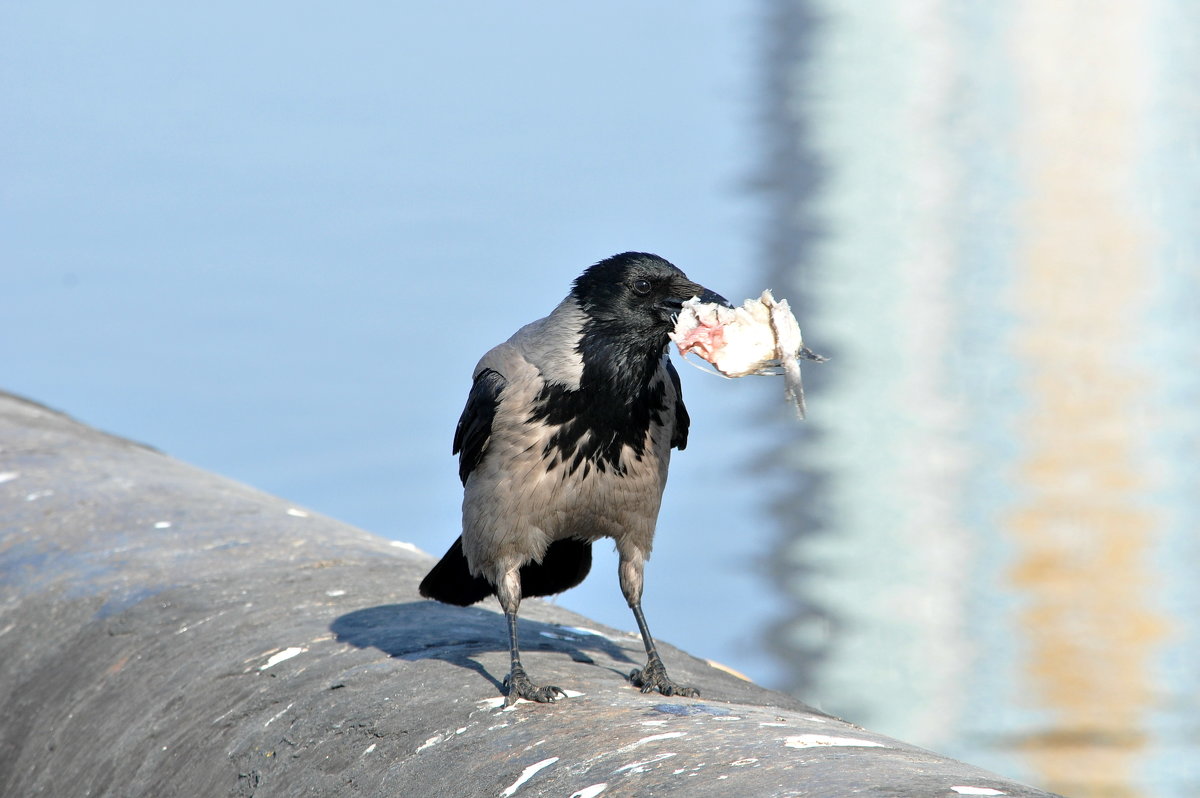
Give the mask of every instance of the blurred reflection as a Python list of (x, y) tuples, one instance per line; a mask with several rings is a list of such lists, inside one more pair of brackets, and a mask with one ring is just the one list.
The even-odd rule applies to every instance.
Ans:
[(811, 373), (810, 422), (773, 455), (797, 476), (776, 504), (786, 536), (774, 573), (795, 604), (771, 642), (792, 667), (790, 688), (829, 711), (1071, 796), (1200, 795), (1198, 696), (1200, 685), (1199, 543), (1200, 257), (1195, 221), (1200, 207), (1200, 92), (1194, 82), (1200, 9), (1180, 3), (882, 2), (869, 5), (779, 0), (770, 5), (768, 119), (773, 144), (765, 182), (776, 203), (770, 245), (773, 285), (800, 306), (807, 341), (836, 359)]
[[(1016, 309), (1021, 318), (1015, 355), (1026, 363), (1022, 387), (1027, 403), (1017, 416), (1025, 445), (1015, 477), (1024, 490), (1005, 526), (1017, 545), (1017, 557), (1010, 574), (1015, 591), (1027, 601), (1016, 617), (1029, 652), (1023, 666), (1032, 702), (1050, 713), (1048, 727), (1027, 739), (1024, 750), (1035, 771), (1062, 791), (1136, 795), (1136, 771), (1146, 743), (1145, 722), (1153, 700), (1151, 669), (1166, 625), (1153, 604), (1146, 557), (1155, 533), (1155, 518), (1140, 502), (1150, 486), (1137, 420), (1154, 374), (1137, 360), (1134, 345), (1147, 310), (1151, 231), (1134, 201), (1140, 120), (1146, 118), (1145, 7), (1137, 4), (1114, 5), (1105, 15), (1076, 14), (1066, 5), (1023, 10), (1014, 47), (1021, 68), (1020, 95), (1023, 110), (1017, 132), (1027, 196), (1019, 205), (1023, 233), (1016, 254)], [(1064, 52), (1073, 55), (1068, 66), (1061, 64)]]

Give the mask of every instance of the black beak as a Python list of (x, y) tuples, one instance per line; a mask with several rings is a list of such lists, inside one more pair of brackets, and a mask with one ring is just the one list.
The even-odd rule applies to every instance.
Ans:
[(678, 313), (682, 306), (683, 302), (697, 296), (702, 303), (714, 303), (732, 308), (731, 303), (722, 296), (698, 284), (686, 280), (675, 283), (672, 287), (672, 294), (663, 300), (662, 304), (664, 308), (673, 315)]
[(701, 286), (696, 286), (702, 290), (698, 295), (702, 303), (715, 303), (730, 308), (734, 307), (726, 298), (708, 289)]

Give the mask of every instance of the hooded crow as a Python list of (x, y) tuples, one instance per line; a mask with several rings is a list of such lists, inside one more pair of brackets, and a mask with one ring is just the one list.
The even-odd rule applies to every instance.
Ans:
[(452, 441), (464, 490), (462, 534), (421, 582), (422, 596), (464, 607), (496, 594), (507, 618), (512, 669), (505, 681), (509, 704), (519, 698), (548, 703), (565, 694), (558, 686), (535, 686), (520, 663), (516, 614), (522, 597), (553, 595), (580, 584), (591, 568), (591, 544), (601, 537), (613, 537), (619, 557), (619, 584), (639, 627), (648, 657), (646, 666), (629, 674), (635, 687), (668, 695), (697, 696), (698, 691), (669, 680), (641, 610), (644, 564), (649, 558), (672, 448), (685, 449), (689, 425), (678, 374), (667, 355), (668, 336), (683, 302), (697, 295), (704, 302), (729, 303), (656, 254), (627, 252), (596, 263), (575, 280), (570, 294), (546, 317), (529, 324), (483, 356), (474, 370), (473, 384)]

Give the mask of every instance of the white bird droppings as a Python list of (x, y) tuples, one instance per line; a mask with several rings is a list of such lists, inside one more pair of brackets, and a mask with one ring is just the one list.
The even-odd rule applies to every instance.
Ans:
[(376, 749), (377, 744), (373, 743), (366, 748), (363, 752), (362, 756), (369, 754)]
[(443, 741), (447, 738), (443, 735), (439, 734), (429, 738), (420, 746), (416, 750), (416, 754)]
[(951, 789), (957, 793), (965, 795), (973, 795), (996, 796), (1007, 795), (1007, 793), (991, 788), (968, 786), (952, 786)]
[(751, 757), (737, 760), (731, 763), (731, 766), (738, 767), (742, 767), (754, 764), (760, 761), (756, 758)]
[(568, 641), (578, 641), (580, 638), (576, 636), (559, 634), (558, 633), (542, 631), (538, 633), (542, 636), (553, 639)]
[(16, 479), (20, 477), (20, 472), (10, 472), (0, 472), (0, 483), (8, 482)]
[[(507, 700), (505, 696), (498, 696), (492, 698), (486, 699), (476, 702), (476, 706), (482, 709), (486, 709), (493, 710), (500, 709), (505, 712), (514, 710), (519, 704), (535, 703), (519, 697), (512, 705), (505, 706)], [(575, 698), (585, 695), (581, 692), (564, 688), (563, 692), (566, 698)]]
[(43, 498), (54, 495), (54, 491), (47, 489), (48, 490), (35, 491), (30, 493), (25, 496), (25, 501), (30, 502), (36, 501)]
[(281, 717), (289, 710), (293, 707), (295, 702), (293, 702), (286, 707), (278, 713), (265, 722), (264, 728), (268, 727), (270, 724)]
[(594, 798), (606, 789), (608, 785), (604, 782), (602, 783), (591, 785), (573, 793), (569, 798)]
[(153, 528), (158, 529), (167, 529), (172, 527), (172, 523), (168, 521), (160, 521), (154, 523)]
[(888, 747), (878, 742), (853, 738), (836, 737), (814, 734), (793, 735), (784, 739), (784, 746), (794, 748), (804, 748), (830, 746), (855, 747)]
[(289, 647), (270, 656), (266, 662), (258, 670), (264, 671), (282, 662), (292, 658), (308, 650), (302, 647)]
[(500, 798), (509, 798), (516, 793), (521, 786), (541, 770), (553, 764), (558, 761), (559, 757), (552, 757), (526, 767), (515, 781), (500, 793)]
[(613, 771), (614, 774), (626, 771), (633, 773), (637, 773), (644, 772), (646, 766), (678, 755), (673, 752), (669, 752), (660, 754), (648, 760), (628, 764)]
[(433, 736), (429, 738), (420, 746), (416, 750), (416, 754), (426, 749), (449, 739), (454, 736), (464, 734), (474, 723), (461, 727), (453, 731), (447, 731)]
[(563, 633), (549, 632), (544, 631), (538, 633), (542, 636), (554, 639), (573, 641), (577, 640), (581, 637), (594, 636), (602, 637), (609, 640), (608, 636), (596, 630), (585, 627), (560, 626), (559, 627)]
[(645, 737), (635, 742), (622, 747), (618, 750), (623, 751), (631, 750), (645, 744), (666, 739), (671, 739), (685, 736), (687, 732), (668, 732)]
[(606, 635), (596, 630), (585, 627), (562, 627), (575, 633), (585, 635), (606, 637)]
[(346, 590), (342, 589), (332, 589), (325, 591), (325, 595), (329, 597), (338, 597), (346, 595)]
[(305, 518), (309, 517), (309, 513), (301, 509), (293, 507), (289, 507), (286, 511), (286, 514), (293, 517), (301, 518)]

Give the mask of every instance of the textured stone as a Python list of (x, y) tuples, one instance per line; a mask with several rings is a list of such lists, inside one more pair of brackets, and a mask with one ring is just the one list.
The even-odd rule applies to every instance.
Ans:
[(662, 653), (675, 679), (702, 688), (703, 699), (643, 695), (627, 683), (625, 674), (645, 661), (640, 639), (535, 599), (522, 604), (524, 662), (537, 679), (566, 689), (572, 697), (553, 704), (502, 706), (501, 685), (509, 659), (503, 618), (493, 602), (464, 610), (421, 600), (415, 586), (433, 559), (408, 545), (387, 541), (87, 426), (32, 402), (0, 393), (0, 795), (242, 796), (363, 795), (377, 796), (733, 796), (960, 795), (967, 786), (1016, 797), (1047, 794), (832, 718), (663, 644)]

